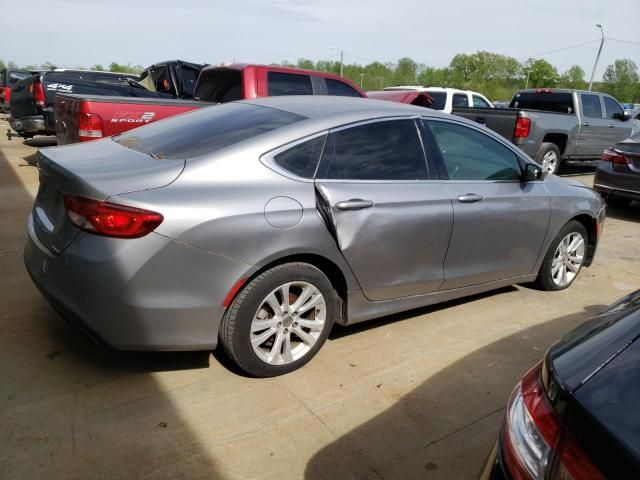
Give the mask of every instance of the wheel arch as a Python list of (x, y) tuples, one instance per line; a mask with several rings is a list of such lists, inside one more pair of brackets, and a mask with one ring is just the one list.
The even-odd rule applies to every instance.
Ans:
[(241, 291), (243, 287), (255, 278), (268, 270), (277, 266), (289, 263), (300, 262), (309, 264), (319, 269), (322, 273), (326, 275), (336, 292), (339, 300), (339, 304), (336, 308), (340, 315), (335, 320), (336, 323), (343, 324), (346, 320), (347, 309), (346, 309), (349, 286), (347, 277), (341, 268), (332, 260), (322, 255), (314, 253), (295, 253), (284, 255), (268, 261), (261, 265), (242, 280), (240, 288), (234, 289), (230, 293), (229, 301), (232, 302)]
[(560, 151), (560, 155), (563, 156), (568, 142), (568, 135), (565, 133), (550, 132), (546, 133), (543, 139), (543, 143), (551, 143), (557, 146)]
[(568, 220), (571, 221), (577, 221), (585, 227), (588, 236), (586, 257), (583, 265), (587, 267), (591, 265), (595, 252), (598, 239), (598, 224), (596, 218), (589, 214), (585, 213), (581, 213)]

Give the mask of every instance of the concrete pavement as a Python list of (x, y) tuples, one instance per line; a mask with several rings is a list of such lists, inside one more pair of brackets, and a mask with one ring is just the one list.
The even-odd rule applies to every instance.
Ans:
[[(626, 210), (611, 210), (594, 266), (582, 271), (572, 288), (553, 294), (519, 286), (346, 328), (337, 327), (316, 358), (302, 370), (274, 379), (248, 379), (234, 370), (222, 355), (206, 353), (124, 353), (98, 347), (69, 328), (38, 294), (21, 263), (26, 221), (38, 185), (37, 170), (32, 166), (36, 148), (0, 136), (0, 455), (0, 479), (54, 478), (363, 479), (474, 479), (496, 436), (509, 393), (522, 374), (537, 361), (554, 340), (608, 304), (640, 286), (640, 203)], [(46, 145), (47, 139), (35, 139), (31, 144)], [(593, 175), (576, 176), (588, 184)], [(0, 122), (0, 132), (6, 131), (6, 122)]]

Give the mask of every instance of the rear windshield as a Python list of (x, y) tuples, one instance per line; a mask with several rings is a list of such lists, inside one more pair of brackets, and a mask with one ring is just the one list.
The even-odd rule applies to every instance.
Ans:
[(574, 114), (573, 101), (571, 93), (566, 92), (562, 93), (557, 93), (541, 91), (542, 92), (520, 92), (516, 93), (509, 106), (513, 108), (529, 109), (562, 113)]
[(194, 97), (196, 100), (200, 100), (218, 103), (224, 103), (243, 99), (243, 90), (242, 75), (241, 71), (236, 69), (217, 68), (202, 71), (198, 80)]
[(27, 71), (10, 71), (5, 70), (0, 72), (0, 86), (6, 86), (6, 81), (8, 81), (9, 85), (16, 83), (21, 80), (28, 78), (33, 74)]
[(446, 92), (434, 91), (428, 91), (427, 89), (426, 93), (433, 98), (433, 103), (430, 108), (438, 110), (444, 110), (446, 102), (446, 96), (447, 96)]
[(114, 137), (114, 141), (124, 146), (149, 155), (155, 158), (170, 159), (186, 159), (215, 152), (232, 145), (305, 119), (306, 117), (281, 110), (240, 103), (208, 107), (151, 124)]

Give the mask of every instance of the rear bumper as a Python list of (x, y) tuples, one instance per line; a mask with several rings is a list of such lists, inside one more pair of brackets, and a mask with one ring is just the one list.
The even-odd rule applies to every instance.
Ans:
[(596, 171), (593, 189), (604, 196), (612, 196), (629, 198), (635, 200), (640, 200), (640, 172), (635, 172), (631, 170), (625, 171), (618, 171), (614, 169), (612, 164), (608, 162), (600, 162)]
[(490, 454), (486, 461), (478, 480), (508, 480), (511, 478), (507, 471), (501, 452), (501, 446), (498, 440), (494, 445)]
[(81, 233), (61, 255), (54, 255), (37, 239), (31, 215), (28, 222), (28, 238), (24, 253), (25, 265), (33, 281), (53, 308), (71, 324), (95, 340), (123, 350), (209, 350), (216, 347), (220, 322), (224, 313), (223, 300), (235, 281), (247, 271), (246, 264), (213, 254), (154, 233), (136, 240), (122, 240)]
[(27, 134), (37, 134), (44, 133), (46, 130), (44, 116), (30, 116), (28, 117), (17, 118), (11, 117), (9, 121), (11, 128), (20, 134), (26, 133)]

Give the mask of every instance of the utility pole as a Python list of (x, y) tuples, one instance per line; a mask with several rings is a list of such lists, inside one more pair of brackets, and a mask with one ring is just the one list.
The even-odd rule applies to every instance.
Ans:
[(528, 89), (528, 85), (531, 71), (531, 65), (528, 70), (527, 75), (525, 87), (525, 89)]
[(340, 50), (340, 76), (343, 77), (343, 57), (344, 51), (342, 50)]
[(361, 73), (360, 76), (360, 87), (362, 90), (363, 86), (363, 79), (365, 74), (363, 73)]
[(601, 40), (597, 55), (595, 61), (590, 80), (588, 90), (591, 91), (594, 78), (597, 66), (604, 42), (605, 39), (603, 29), (601, 24), (596, 24), (596, 28), (597, 27), (600, 29), (601, 33)]

